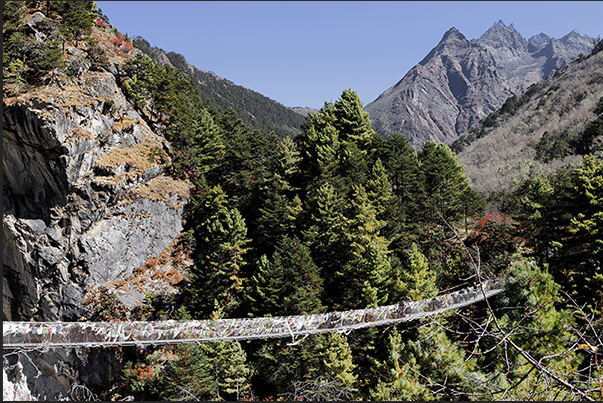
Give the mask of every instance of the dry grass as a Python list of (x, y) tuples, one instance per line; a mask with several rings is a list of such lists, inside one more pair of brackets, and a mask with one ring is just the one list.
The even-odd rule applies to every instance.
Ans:
[(166, 201), (166, 195), (177, 195), (180, 200), (187, 200), (189, 196), (189, 191), (192, 185), (189, 182), (175, 179), (165, 175), (160, 175), (145, 183), (145, 184), (132, 190), (132, 192), (139, 196), (156, 201)]
[(155, 138), (148, 136), (141, 142), (130, 147), (117, 147), (112, 149), (99, 158), (95, 163), (95, 168), (108, 173), (123, 168), (127, 172), (133, 175), (141, 175), (153, 167), (160, 166), (159, 163), (149, 161), (149, 155), (153, 147), (162, 147), (162, 144)]

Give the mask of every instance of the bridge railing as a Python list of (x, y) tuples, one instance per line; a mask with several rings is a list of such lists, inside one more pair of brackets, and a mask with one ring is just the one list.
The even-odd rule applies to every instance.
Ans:
[(131, 322), (3, 322), (3, 348), (54, 348), (84, 346), (110, 346), (174, 344), (178, 343), (289, 337), (335, 331), (346, 332), (355, 329), (409, 321), (455, 309), (480, 301), (503, 291), (505, 280), (488, 280), (479, 285), (428, 299), (380, 307), (306, 315), (231, 319), (179, 321)]

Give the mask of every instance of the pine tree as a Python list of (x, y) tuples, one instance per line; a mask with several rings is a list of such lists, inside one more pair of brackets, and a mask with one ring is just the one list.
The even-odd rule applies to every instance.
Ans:
[(553, 280), (553, 276), (532, 261), (525, 259), (513, 265), (513, 269), (504, 293), (496, 297), (501, 307), (518, 307), (514, 309), (505, 309), (503, 314), (493, 323), (491, 318), (484, 320), (484, 324), (475, 331), (484, 336), (474, 337), (478, 343), (468, 351), (477, 352), (471, 359), (488, 374), (484, 379), (493, 380), (491, 385), (483, 385), (490, 390), (501, 390), (513, 399), (522, 396), (530, 396), (536, 400), (551, 400), (559, 398), (566, 400), (568, 396), (572, 396), (571, 392), (558, 382), (559, 379), (565, 380), (578, 381), (578, 366), (581, 360), (578, 350), (574, 348), (568, 348), (567, 342), (580, 334), (579, 339), (584, 341), (584, 334), (576, 333), (571, 335), (577, 328), (574, 318), (577, 312), (570, 312), (557, 308), (566, 297), (560, 293), (560, 286)]
[(297, 231), (297, 221), (302, 211), (301, 200), (298, 195), (299, 173), (299, 154), (292, 140), (287, 137), (277, 145), (274, 155), (267, 164), (267, 173), (260, 186), (259, 206), (259, 214), (256, 221), (256, 234), (255, 239), (258, 254), (271, 254), (279, 237), (287, 234), (292, 235)]
[(237, 209), (229, 206), (229, 199), (220, 186), (213, 186), (203, 198), (193, 199), (195, 203), (194, 233), (196, 240), (196, 246), (201, 257), (192, 271), (190, 283), (187, 292), (191, 295), (189, 303), (191, 307), (190, 311), (202, 316), (210, 314), (216, 301), (226, 314), (230, 314), (237, 308), (241, 301), (241, 294), (243, 290), (242, 268), (246, 263), (244, 256), (247, 250), (246, 246), (248, 242), (245, 221)]
[(467, 360), (465, 352), (459, 344), (450, 339), (437, 324), (422, 326), (418, 329), (417, 339), (403, 341), (397, 332), (390, 335), (390, 356), (384, 365), (379, 366), (384, 374), (383, 378), (371, 392), (372, 397), (378, 400), (468, 400), (468, 396), (483, 396), (479, 393), (484, 391), (479, 388), (481, 375), (475, 361)]
[(78, 1), (74, 2), (70, 1), (60, 1), (58, 11), (63, 20), (61, 27), (61, 29), (68, 40), (74, 39), (76, 41), (80, 41), (83, 37), (91, 34), (93, 24), (95, 19), (98, 15), (98, 11), (96, 8), (96, 4), (92, 1)]
[(279, 316), (309, 314), (324, 312), (324, 308), (321, 301), (323, 290), (323, 282), (318, 269), (312, 260), (309, 248), (301, 243), (297, 238), (285, 236), (278, 242), (272, 259), (268, 260), (265, 256), (261, 258), (256, 272), (250, 280), (248, 290), (248, 298), (250, 302), (250, 311), (256, 316), (265, 316), (270, 315)]
[[(192, 398), (196, 400), (239, 400), (250, 397), (250, 378), (251, 372), (247, 362), (247, 356), (238, 341), (219, 341), (210, 343), (201, 343), (190, 345), (181, 345), (177, 350), (178, 359), (167, 364), (159, 382), (162, 387), (160, 395), (162, 399), (171, 400), (188, 400)], [(212, 315), (212, 319), (221, 319), (221, 314), (219, 310)]]
[(426, 196), (427, 219), (433, 222), (441, 222), (440, 213), (444, 219), (452, 223), (462, 217), (463, 209), (463, 204), (469, 201), (463, 200), (463, 196), (468, 196), (469, 183), (464, 173), (464, 168), (458, 164), (456, 157), (449, 147), (443, 144), (438, 144), (431, 142), (427, 142), (419, 155), (419, 159), (421, 163), (421, 170), (423, 171)]
[(345, 255), (344, 235), (347, 228), (347, 220), (344, 214), (344, 201), (341, 195), (337, 193), (335, 187), (328, 182), (308, 195), (308, 200), (303, 212), (307, 215), (311, 215), (306, 220), (307, 229), (303, 231), (304, 235), (304, 242), (311, 247), (314, 260), (323, 271), (325, 277), (329, 276), (344, 263)]
[(387, 277), (391, 272), (387, 240), (379, 234), (385, 223), (378, 219), (378, 211), (370, 201), (366, 191), (363, 186), (354, 186), (354, 193), (349, 203), (346, 214), (348, 218), (345, 233), (345, 244), (349, 254), (344, 265), (334, 272), (334, 276), (327, 276), (329, 283), (329, 298), (337, 309), (347, 308), (376, 307), (386, 302), (389, 294), (389, 284), (396, 279)]
[(403, 284), (402, 293), (407, 295), (412, 300), (419, 300), (432, 297), (437, 294), (436, 279), (436, 275), (430, 268), (427, 260), (420, 250), (417, 244), (413, 244), (407, 255), (407, 259), (406, 270), (402, 272), (400, 281)]
[(603, 286), (603, 274), (600, 273), (600, 269), (603, 264), (603, 162), (592, 155), (586, 155), (582, 165), (575, 170), (572, 197), (564, 204), (572, 209), (567, 212), (571, 215), (569, 230), (560, 239), (556, 239), (556, 244), (564, 255), (556, 265), (569, 281), (575, 293), (585, 297), (596, 307), (595, 301), (600, 301), (599, 294)]

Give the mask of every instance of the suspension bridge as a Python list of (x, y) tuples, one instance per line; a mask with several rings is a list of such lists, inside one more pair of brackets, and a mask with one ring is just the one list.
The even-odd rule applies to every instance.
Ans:
[(357, 329), (375, 326), (380, 326), (414, 320), (456, 309), (478, 302), (504, 291), (505, 280), (487, 280), (475, 286), (427, 299), (380, 307), (306, 315), (232, 319), (177, 321), (170, 320), (149, 322), (3, 322), (3, 349), (39, 349), (79, 347), (136, 346), (218, 341), (292, 337), (294, 344), (299, 336), (328, 332), (347, 332)]

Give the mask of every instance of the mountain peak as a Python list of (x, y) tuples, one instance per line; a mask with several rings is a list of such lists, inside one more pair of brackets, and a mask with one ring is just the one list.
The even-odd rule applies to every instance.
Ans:
[(492, 48), (508, 48), (516, 50), (527, 50), (527, 40), (521, 36), (521, 35), (515, 28), (513, 22), (507, 27), (502, 20), (499, 20), (477, 40), (480, 45)]
[(433, 48), (430, 52), (419, 64), (424, 65), (430, 61), (434, 56), (443, 52), (446, 52), (452, 49), (464, 47), (469, 45), (469, 42), (463, 34), (456, 28), (452, 27), (444, 34), (441, 40), (436, 47)]
[(452, 27), (444, 34), (440, 43), (443, 43), (453, 41), (462, 40), (466, 40), (465, 36), (456, 28)]

